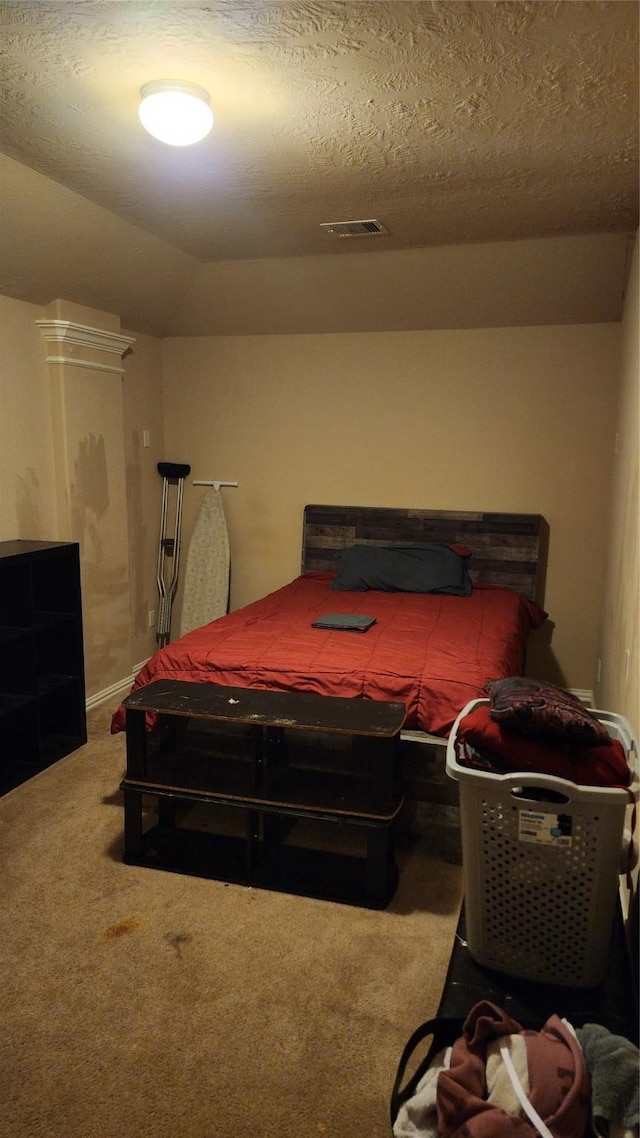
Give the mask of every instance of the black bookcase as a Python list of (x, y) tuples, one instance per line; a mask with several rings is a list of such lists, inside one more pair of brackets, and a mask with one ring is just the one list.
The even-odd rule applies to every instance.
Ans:
[(79, 549), (78, 544), (15, 540), (0, 542), (0, 795), (5, 793), (85, 743), (87, 739)]

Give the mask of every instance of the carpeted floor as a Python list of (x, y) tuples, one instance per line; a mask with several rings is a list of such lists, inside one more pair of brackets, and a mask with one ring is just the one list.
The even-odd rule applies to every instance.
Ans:
[(124, 770), (124, 735), (109, 736), (110, 706), (89, 714), (89, 744), (0, 799), (2, 875), (0, 1125), (8, 1138), (170, 1138), (389, 1138), (388, 1101), (401, 1049), (413, 1028), (437, 1010), (455, 931), (462, 891), (461, 868), (444, 863), (424, 848), (400, 848), (400, 885), (390, 908), (380, 912), (123, 865), (122, 860), (122, 804), (118, 786)]

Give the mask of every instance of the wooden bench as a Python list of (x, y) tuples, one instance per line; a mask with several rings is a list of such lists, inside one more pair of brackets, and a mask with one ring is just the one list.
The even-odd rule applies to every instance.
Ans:
[[(319, 696), (311, 693), (288, 693), (162, 680), (135, 691), (126, 699), (127, 771), (121, 784), (125, 806), (125, 862), (381, 908), (389, 903), (397, 882), (392, 824), (403, 804), (395, 773), (398, 744), (407, 709), (403, 703)], [(152, 731), (148, 730), (150, 715), (155, 723)]]

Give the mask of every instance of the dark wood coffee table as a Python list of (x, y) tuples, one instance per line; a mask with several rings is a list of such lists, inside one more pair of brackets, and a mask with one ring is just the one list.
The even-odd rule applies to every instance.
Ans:
[[(126, 698), (127, 772), (121, 784), (125, 805), (125, 862), (381, 908), (389, 903), (397, 882), (392, 825), (403, 803), (395, 778), (396, 754), (406, 711), (403, 703), (224, 687), (220, 685), (161, 680), (140, 689)], [(147, 730), (149, 713), (156, 722), (152, 731)], [(193, 817), (199, 814), (202, 823), (194, 826)]]

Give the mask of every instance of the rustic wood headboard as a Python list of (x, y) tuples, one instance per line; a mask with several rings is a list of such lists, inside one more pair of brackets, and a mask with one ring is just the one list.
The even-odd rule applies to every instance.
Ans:
[(546, 522), (541, 515), (527, 514), (429, 510), (374, 507), (319, 505), (306, 505), (304, 511), (302, 556), (302, 572), (334, 569), (336, 553), (354, 544), (385, 545), (426, 541), (453, 542), (472, 549), (468, 572), (474, 582), (500, 585), (511, 588), (539, 604), (543, 605), (547, 536)]

